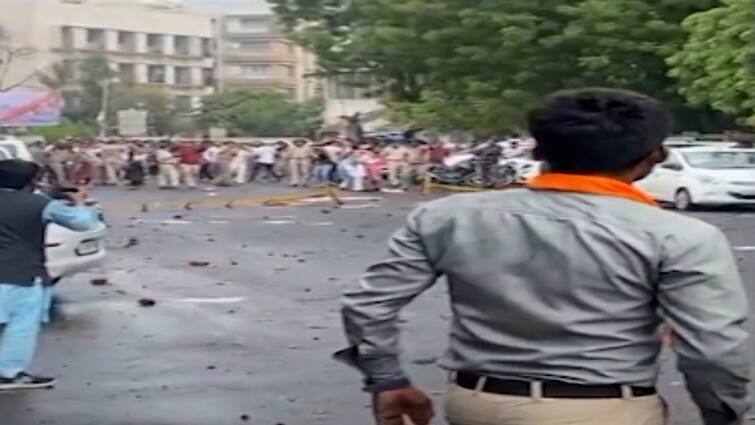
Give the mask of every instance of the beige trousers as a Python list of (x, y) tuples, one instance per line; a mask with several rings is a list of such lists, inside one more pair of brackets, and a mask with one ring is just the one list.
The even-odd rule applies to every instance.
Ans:
[(409, 177), (411, 168), (409, 164), (405, 162), (399, 161), (388, 161), (388, 177), (389, 183), (393, 186), (397, 186), (404, 183), (405, 180)]
[(665, 404), (659, 396), (652, 396), (632, 398), (598, 399), (540, 399), (492, 394), (473, 391), (453, 385), (447, 396), (446, 407), (446, 414), (449, 425), (665, 425), (667, 416)]
[(199, 176), (200, 165), (190, 164), (182, 164), (180, 165), (183, 181), (183, 183), (187, 186), (194, 189), (197, 185), (197, 181)]
[(119, 161), (109, 160), (104, 162), (105, 176), (105, 180), (106, 184), (111, 185), (118, 185), (120, 182), (119, 176), (120, 170), (122, 164)]
[(306, 159), (290, 159), (290, 174), (291, 184), (294, 185), (306, 184), (309, 176), (310, 166), (310, 160)]
[(172, 164), (159, 164), (159, 172), (157, 180), (159, 187), (178, 187), (180, 178), (180, 174), (179, 173), (176, 165)]

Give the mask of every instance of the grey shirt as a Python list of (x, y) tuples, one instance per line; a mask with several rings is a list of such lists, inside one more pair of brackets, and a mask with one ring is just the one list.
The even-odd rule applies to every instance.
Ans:
[(565, 381), (569, 383), (655, 385), (661, 343), (658, 331), (660, 323), (669, 322), (678, 338), (674, 346), (689, 389), (708, 424), (733, 424), (751, 407), (748, 392), (749, 373), (748, 332), (746, 328), (747, 300), (727, 238), (717, 228), (698, 220), (624, 198), (596, 195), (522, 189), (450, 197), (423, 205), (410, 215), (407, 224), (390, 239), (388, 257), (368, 269), (357, 289), (344, 295), (343, 317), (355, 364), (373, 385), (406, 379), (399, 364), (398, 311), (443, 276), (447, 278), (453, 316), (450, 332), (450, 345), (441, 363), (444, 368), (509, 379)]

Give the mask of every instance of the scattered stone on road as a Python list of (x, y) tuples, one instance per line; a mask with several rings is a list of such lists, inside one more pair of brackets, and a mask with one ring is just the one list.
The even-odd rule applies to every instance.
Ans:
[(104, 286), (109, 284), (109, 282), (107, 278), (97, 278), (95, 279), (91, 279), (90, 282), (92, 285), (97, 286)]
[(156, 301), (154, 299), (146, 298), (142, 298), (138, 300), (138, 304), (142, 307), (152, 307), (156, 305)]

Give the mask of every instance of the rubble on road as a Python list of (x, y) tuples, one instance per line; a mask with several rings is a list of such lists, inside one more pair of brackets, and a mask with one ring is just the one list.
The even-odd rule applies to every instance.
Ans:
[(138, 300), (138, 304), (142, 307), (152, 307), (156, 305), (156, 301), (154, 299), (146, 298), (142, 298)]

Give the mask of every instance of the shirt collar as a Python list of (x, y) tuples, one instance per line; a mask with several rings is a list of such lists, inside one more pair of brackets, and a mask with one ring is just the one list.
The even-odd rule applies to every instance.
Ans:
[(582, 193), (610, 196), (623, 198), (653, 206), (659, 206), (652, 197), (638, 188), (628, 183), (612, 178), (599, 176), (556, 173), (545, 173), (535, 177), (528, 182), (527, 187), (534, 190), (547, 190)]

